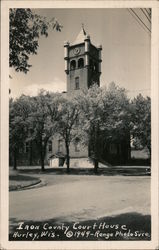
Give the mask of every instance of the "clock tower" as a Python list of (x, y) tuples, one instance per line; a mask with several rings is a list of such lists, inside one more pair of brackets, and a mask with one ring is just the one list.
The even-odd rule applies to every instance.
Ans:
[(67, 93), (70, 94), (74, 94), (79, 90), (84, 89), (88, 89), (91, 85), (96, 83), (96, 84), (100, 85), (101, 65), (102, 60), (101, 59), (101, 54), (102, 46), (97, 47), (92, 44), (89, 36), (84, 29), (83, 25), (82, 24), (82, 28), (75, 41), (71, 45), (69, 42), (65, 42), (64, 45), (64, 50), (65, 70), (67, 78)]

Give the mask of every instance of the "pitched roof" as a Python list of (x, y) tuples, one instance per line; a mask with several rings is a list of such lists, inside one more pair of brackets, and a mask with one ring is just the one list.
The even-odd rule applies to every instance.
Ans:
[(87, 36), (86, 30), (85, 32), (83, 25), (82, 27), (74, 42), (73, 41), (72, 45), (83, 43)]

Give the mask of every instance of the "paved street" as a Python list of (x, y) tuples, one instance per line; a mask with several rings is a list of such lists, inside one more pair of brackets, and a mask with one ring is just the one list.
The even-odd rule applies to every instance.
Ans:
[(99, 218), (105, 216), (116, 215), (129, 212), (135, 212), (143, 214), (150, 214), (150, 176), (91, 176), (69, 175), (54, 175), (44, 174), (43, 178), (49, 181), (49, 185), (43, 187), (20, 191), (16, 191), (10, 192), (10, 216), (11, 224), (17, 221), (30, 220), (39, 221), (56, 218), (67, 221), (77, 220), (79, 221)]

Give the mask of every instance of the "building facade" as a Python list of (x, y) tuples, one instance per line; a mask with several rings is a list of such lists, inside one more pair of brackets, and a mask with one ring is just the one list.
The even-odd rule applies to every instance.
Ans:
[[(66, 76), (67, 92), (62, 95), (75, 96), (78, 91), (88, 89), (91, 85), (96, 84), (100, 86), (101, 65), (102, 61), (101, 52), (102, 54), (102, 46), (96, 46), (92, 44), (90, 37), (82, 27), (77, 37), (73, 43), (65, 42), (64, 45), (64, 52), (65, 70)], [(99, 145), (100, 143), (100, 151), (99, 160), (102, 160), (111, 163), (119, 164), (128, 161), (130, 157), (130, 139), (127, 135), (119, 142), (109, 143), (101, 139)], [(32, 142), (27, 142), (24, 148), (20, 150), (18, 160), (18, 165), (40, 165), (40, 156), (34, 141)], [(65, 156), (66, 154), (65, 146), (64, 142), (61, 137), (57, 135), (57, 136), (49, 140), (45, 159), (45, 164), (49, 165), (53, 161), (55, 157)], [(80, 143), (80, 139), (77, 138), (76, 142), (70, 144), (70, 158), (78, 158), (91, 157), (91, 153), (93, 149), (90, 145), (88, 147), (84, 146)], [(12, 162), (12, 157), (10, 157), (10, 162)]]
[[(87, 89), (94, 83), (98, 84), (100, 87), (101, 64), (102, 60), (101, 59), (101, 55), (102, 47), (101, 45), (97, 47), (91, 43), (90, 36), (86, 32), (83, 27), (82, 27), (77, 37), (73, 43), (65, 42), (64, 45), (64, 52), (65, 68), (67, 88), (67, 93), (66, 91), (67, 96), (75, 96), (79, 91)], [(81, 144), (78, 138), (75, 142), (70, 144), (70, 158), (84, 158), (89, 156), (89, 152), (88, 147)], [(65, 146), (63, 140), (59, 136), (55, 136), (57, 137), (53, 139), (53, 150), (52, 155), (65, 155)]]
[(91, 85), (95, 83), (99, 85), (100, 86), (101, 65), (102, 59), (101, 61), (101, 56), (102, 46), (97, 47), (92, 44), (89, 35), (87, 35), (83, 27), (82, 28), (75, 41), (71, 45), (68, 41), (64, 45), (65, 70), (67, 78), (67, 93), (68, 95), (73, 94), (73, 95), (79, 90), (84, 89), (88, 89)]

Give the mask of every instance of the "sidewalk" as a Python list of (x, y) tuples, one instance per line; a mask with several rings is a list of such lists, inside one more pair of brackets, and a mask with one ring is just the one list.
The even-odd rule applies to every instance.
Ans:
[[(56, 159), (52, 165), (53, 166), (45, 166), (45, 171), (43, 172), (41, 171), (41, 167), (39, 166), (19, 166), (18, 165), (17, 170), (13, 170), (10, 166), (9, 171), (9, 191), (12, 191), (26, 189), (46, 185), (48, 178), (50, 184), (50, 180), (49, 175), (68, 175), (66, 169), (67, 168), (66, 163), (62, 166), (58, 167), (58, 162)], [(87, 158), (73, 158), (70, 162), (70, 171), (69, 175), (81, 175), (116, 176), (142, 176), (151, 175), (150, 170), (150, 168), (146, 166), (110, 166), (100, 163), (99, 164), (98, 173), (94, 175), (94, 167), (92, 162)]]
[[(96, 174), (94, 173), (94, 169), (93, 165), (90, 169), (90, 167), (87, 168), (85, 167), (82, 168), (75, 164), (70, 166), (70, 170), (69, 175), (84, 175), (113, 176), (144, 176), (151, 175), (150, 170), (147, 166), (108, 166), (103, 166), (103, 164), (99, 164), (98, 173)], [(18, 174), (19, 176), (19, 180), (17, 177), (16, 181), (19, 182), (21, 179), (21, 175), (25, 175), (27, 176), (39, 178), (39, 179), (44, 178), (47, 176), (58, 175), (68, 175), (66, 170), (66, 166), (61, 167), (55, 167), (45, 166), (45, 171), (41, 171), (41, 167), (39, 166), (22, 166), (18, 167), (18, 169), (19, 170), (15, 171), (16, 176)], [(29, 181), (29, 180), (22, 178), (22, 182), (27, 181)], [(13, 176), (12, 177), (11, 181), (11, 183), (14, 181)], [(37, 181), (31, 179), (30, 181)], [(12, 169), (12, 175), (13, 175), (13, 171)]]

